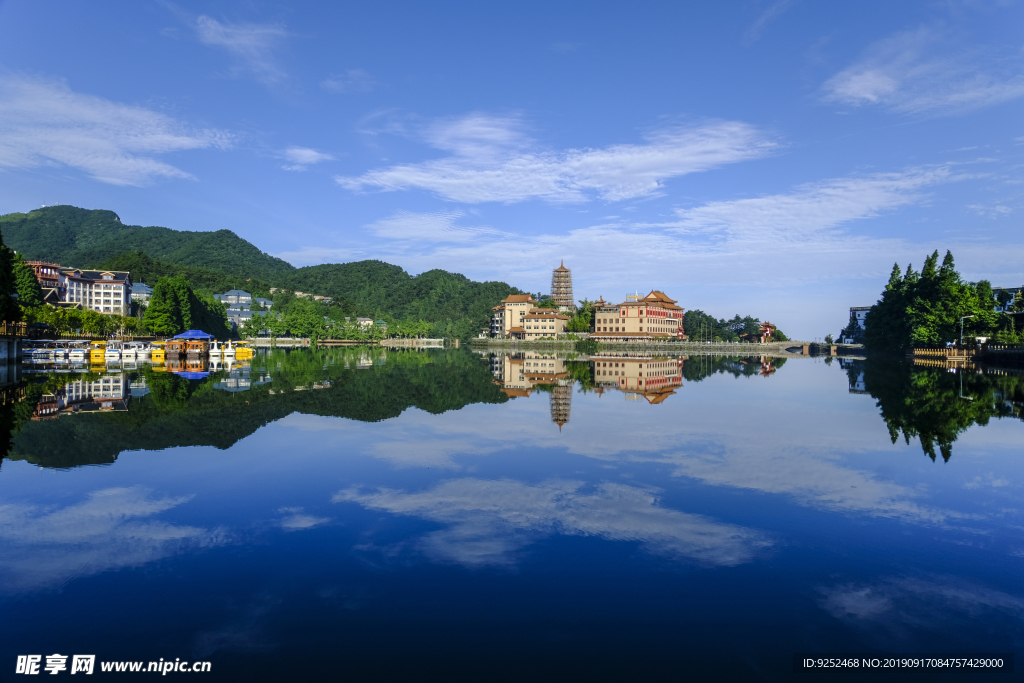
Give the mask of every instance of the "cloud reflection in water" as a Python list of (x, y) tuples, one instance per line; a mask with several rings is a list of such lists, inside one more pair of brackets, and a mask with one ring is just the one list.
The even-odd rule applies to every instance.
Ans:
[(89, 494), (85, 501), (61, 508), (47, 509), (31, 505), (9, 504), (0, 506), (0, 540), (5, 548), (0, 560), (0, 583), (7, 591), (16, 592), (57, 586), (78, 577), (126, 567), (137, 566), (166, 557), (191, 547), (207, 547), (222, 544), (226, 541), (224, 531), (184, 526), (148, 519), (188, 501), (190, 496), (157, 498), (141, 487), (100, 489)]
[(550, 481), (534, 486), (508, 480), (492, 481), (468, 478), (448, 481), (418, 494), (384, 488), (365, 493), (355, 487), (337, 492), (332, 501), (358, 503), (366, 508), (422, 518), (443, 524), (445, 528), (426, 534), (419, 542), (420, 549), (430, 558), (473, 566), (513, 563), (518, 550), (545, 536), (556, 534), (596, 536), (606, 540), (639, 542), (651, 552), (672, 557), (690, 559), (706, 565), (735, 565), (750, 561), (757, 552), (773, 543), (759, 531), (657, 506), (659, 498), (649, 489), (610, 483), (601, 484), (587, 493), (581, 481)]

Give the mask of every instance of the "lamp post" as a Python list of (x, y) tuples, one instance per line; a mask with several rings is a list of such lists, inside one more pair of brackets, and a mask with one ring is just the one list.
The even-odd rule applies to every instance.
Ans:
[(962, 348), (963, 344), (963, 332), (964, 320), (968, 318), (972, 318), (976, 317), (972, 315), (970, 316), (965, 316), (960, 319), (961, 324), (960, 345)]

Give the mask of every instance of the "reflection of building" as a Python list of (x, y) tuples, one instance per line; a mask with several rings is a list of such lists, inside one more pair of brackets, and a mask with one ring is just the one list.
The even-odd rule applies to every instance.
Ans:
[(684, 310), (662, 292), (654, 290), (644, 297), (618, 304), (609, 304), (600, 299), (595, 303), (593, 327), (591, 337), (598, 340), (622, 340), (668, 338), (684, 338), (683, 319)]
[(573, 292), (571, 270), (564, 267), (564, 260), (559, 267), (553, 270), (550, 296), (557, 304), (559, 312), (569, 312), (575, 310), (575, 304)]
[(682, 386), (682, 367), (685, 359), (661, 358), (649, 356), (630, 356), (610, 354), (601, 354), (590, 357), (597, 388), (611, 388), (644, 397), (651, 404), (661, 403), (669, 396), (675, 393), (675, 389)]
[(866, 394), (864, 368), (862, 361), (849, 359), (840, 357), (839, 360), (840, 367), (847, 372), (849, 379), (849, 393), (862, 394)]
[(356, 369), (366, 369), (371, 368), (374, 364), (381, 365), (386, 364), (386, 352), (382, 350), (378, 353), (374, 353), (366, 349), (362, 349), (358, 358), (350, 361), (348, 367)]
[(559, 359), (550, 353), (528, 351), (526, 352), (496, 356), (497, 362), (491, 360), (492, 373), (496, 379), (495, 383), (502, 387), (502, 391), (511, 397), (518, 396), (527, 396), (534, 391), (535, 386), (556, 384), (561, 380), (568, 380), (568, 375), (565, 360)]
[(264, 368), (253, 373), (251, 366), (248, 362), (238, 362), (228, 359), (211, 363), (211, 371), (226, 373), (221, 380), (213, 384), (213, 388), (234, 393), (248, 390), (253, 387), (268, 383), (273, 379), (267, 374)]
[(132, 394), (128, 376), (123, 374), (103, 375), (94, 381), (80, 380), (68, 383), (55, 395), (61, 412), (93, 412), (126, 411)]
[(560, 428), (569, 421), (574, 383), (569, 377), (565, 360), (557, 358), (554, 354), (529, 351), (528, 352), (492, 356), (490, 360), (491, 370), (495, 378), (495, 384), (501, 386), (502, 392), (512, 398), (530, 396), (539, 386), (549, 394), (551, 418)]
[(560, 383), (553, 387), (549, 398), (550, 404), (551, 417), (552, 421), (559, 425), (559, 429), (569, 421), (573, 388), (572, 383)]

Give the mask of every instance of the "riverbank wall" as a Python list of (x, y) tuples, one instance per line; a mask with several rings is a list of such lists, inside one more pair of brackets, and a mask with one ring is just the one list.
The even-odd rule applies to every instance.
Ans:
[[(766, 355), (791, 356), (811, 355), (809, 343), (797, 341), (762, 343), (709, 343), (670, 341), (631, 341), (629, 342), (598, 342), (599, 352), (658, 353), (677, 355), (716, 355), (739, 356)], [(574, 352), (577, 340), (533, 341), (502, 339), (472, 339), (472, 345), (475, 350), (500, 351), (533, 351)]]

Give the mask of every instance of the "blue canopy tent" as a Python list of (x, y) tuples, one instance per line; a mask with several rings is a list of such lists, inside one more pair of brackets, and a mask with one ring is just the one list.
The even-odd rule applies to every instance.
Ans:
[(174, 339), (197, 340), (213, 340), (214, 336), (199, 330), (191, 329), (187, 331), (175, 336)]
[(204, 379), (211, 374), (208, 372), (180, 371), (173, 373), (179, 376), (191, 380), (197, 380)]

